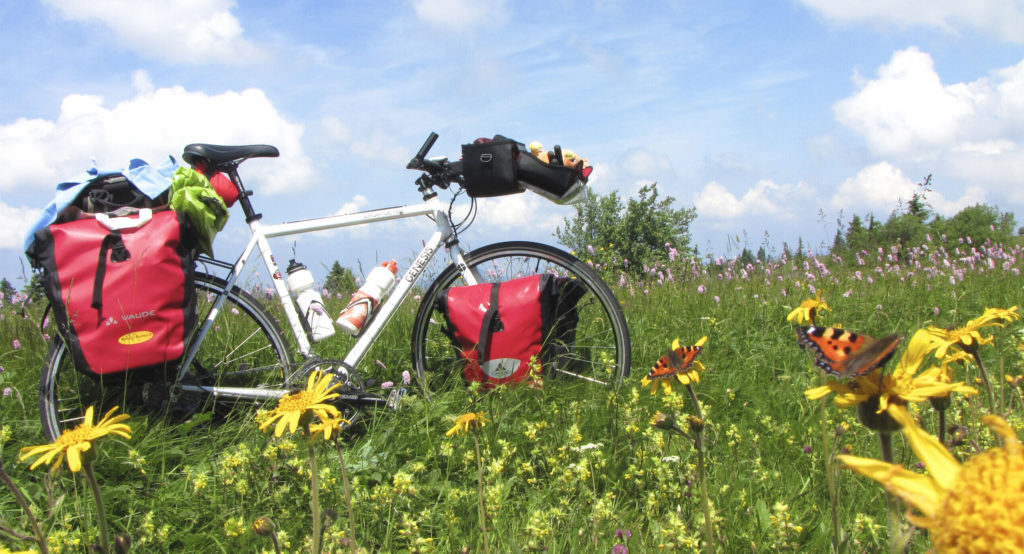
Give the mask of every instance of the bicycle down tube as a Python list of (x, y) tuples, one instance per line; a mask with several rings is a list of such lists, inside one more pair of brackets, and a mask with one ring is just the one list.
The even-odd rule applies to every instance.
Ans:
[[(251, 238), (226, 278), (226, 291), (230, 291), (241, 274), (254, 250), (258, 250), (274, 284), (275, 290), (303, 358), (308, 358), (311, 353), (311, 344), (303, 326), (301, 317), (291, 299), (290, 293), (267, 239), (319, 231), (428, 215), (434, 222), (437, 228), (390, 294), (376, 312), (343, 360), (343, 369), (347, 371), (357, 366), (434, 257), (443, 248), (451, 248), (451, 258), (458, 268), (468, 268), (458, 244), (448, 245), (449, 240), (454, 234), (441, 201), (436, 196), (423, 203), (263, 226), (258, 220), (250, 221)], [(215, 387), (185, 384), (182, 381), (227, 296), (226, 293), (217, 298), (208, 316), (201, 326), (180, 367), (178, 379), (183, 391), (203, 392), (219, 396), (246, 398), (277, 398), (288, 391), (237, 387)], [(475, 284), (477, 277), (464, 270), (466, 281)]]

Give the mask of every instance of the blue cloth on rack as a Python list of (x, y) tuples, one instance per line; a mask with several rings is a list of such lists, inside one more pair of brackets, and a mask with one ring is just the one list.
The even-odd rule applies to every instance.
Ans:
[(173, 174), (179, 165), (171, 155), (158, 166), (153, 166), (143, 160), (137, 158), (130, 160), (129, 165), (122, 169), (98, 169), (93, 160), (93, 167), (68, 181), (58, 184), (54, 197), (44, 209), (40, 217), (25, 236), (24, 250), (28, 250), (34, 240), (35, 233), (54, 222), (60, 212), (73, 203), (88, 183), (99, 177), (110, 175), (124, 175), (144, 194), (151, 199), (158, 196), (170, 187)]

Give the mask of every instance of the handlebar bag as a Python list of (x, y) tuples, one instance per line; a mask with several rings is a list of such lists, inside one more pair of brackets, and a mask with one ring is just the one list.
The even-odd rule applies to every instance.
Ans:
[(535, 192), (556, 203), (565, 204), (573, 203), (584, 198), (586, 177), (581, 168), (545, 162), (525, 149), (522, 144), (497, 134), (493, 140), (484, 138), (462, 147), (464, 187), (470, 197), (490, 197), (514, 194), (529, 190)]
[(91, 376), (119, 373), (176, 360), (182, 356), (185, 342), (195, 325), (196, 307), (193, 242), (186, 220), (175, 211), (142, 209), (135, 217), (110, 217), (104, 214), (51, 225), (38, 231), (27, 255), (35, 267), (43, 268), (42, 282), (61, 336), (70, 352), (77, 370)]
[(540, 373), (556, 364), (568, 365), (572, 357), (578, 315), (576, 306), (585, 289), (578, 282), (548, 274), (539, 274), (499, 283), (490, 283), (450, 288), (439, 296), (436, 308), (444, 314), (445, 323), (444, 332), (448, 335), (463, 361), (463, 372), (467, 381), (477, 381), (488, 387), (506, 383), (536, 382), (531, 366)]
[(518, 142), (499, 136), (494, 139), (479, 139), (472, 144), (462, 145), (463, 173), (465, 180), (465, 190), (470, 197), (491, 197), (515, 194), (525, 191), (517, 177), (517, 165), (520, 153)]

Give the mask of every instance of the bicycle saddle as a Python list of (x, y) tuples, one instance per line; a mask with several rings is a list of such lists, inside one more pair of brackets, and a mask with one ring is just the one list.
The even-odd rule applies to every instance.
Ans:
[(195, 143), (185, 147), (182, 157), (185, 162), (194, 165), (198, 161), (203, 160), (213, 165), (215, 169), (222, 171), (229, 169), (247, 159), (257, 157), (279, 157), (279, 152), (276, 147), (268, 145), (254, 145), (230, 146)]

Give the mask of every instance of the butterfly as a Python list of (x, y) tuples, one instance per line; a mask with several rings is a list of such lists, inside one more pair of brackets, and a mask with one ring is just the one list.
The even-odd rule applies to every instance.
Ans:
[(814, 352), (816, 365), (828, 373), (843, 378), (849, 378), (864, 375), (883, 365), (888, 361), (903, 338), (896, 333), (876, 340), (868, 336), (839, 328), (810, 326), (798, 328), (797, 333), (798, 342), (803, 347), (809, 348)]
[(660, 358), (647, 375), (648, 380), (655, 380), (666, 379), (684, 372), (692, 365), (695, 358), (702, 350), (702, 346), (680, 346), (667, 352), (664, 356)]

